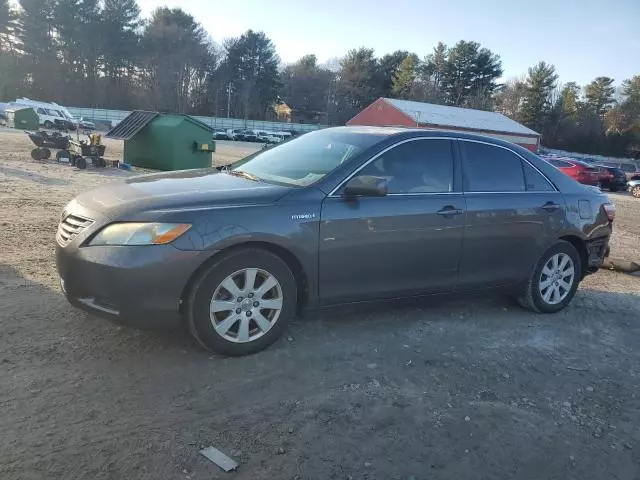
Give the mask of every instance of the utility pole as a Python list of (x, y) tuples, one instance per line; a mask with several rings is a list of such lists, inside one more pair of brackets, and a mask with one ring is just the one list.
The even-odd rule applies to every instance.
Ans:
[(230, 118), (230, 107), (232, 88), (232, 84), (230, 81), (229, 84), (227, 86), (228, 101), (227, 102), (227, 118)]

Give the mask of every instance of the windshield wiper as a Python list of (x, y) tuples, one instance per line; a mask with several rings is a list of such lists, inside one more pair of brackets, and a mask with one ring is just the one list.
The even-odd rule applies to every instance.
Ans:
[(254, 181), (258, 182), (262, 180), (258, 177), (254, 175), (244, 171), (238, 170), (225, 170), (225, 172), (234, 175)]

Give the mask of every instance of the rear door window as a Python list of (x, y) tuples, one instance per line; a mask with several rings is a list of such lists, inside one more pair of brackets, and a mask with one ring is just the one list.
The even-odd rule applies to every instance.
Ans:
[(526, 187), (526, 191), (554, 191), (554, 187), (550, 183), (540, 172), (533, 167), (527, 162), (523, 161), (522, 163), (524, 171)]
[(507, 149), (487, 144), (468, 141), (459, 141), (462, 153), (463, 169), (465, 191), (470, 192), (525, 192), (525, 182), (523, 169), (520, 157)]

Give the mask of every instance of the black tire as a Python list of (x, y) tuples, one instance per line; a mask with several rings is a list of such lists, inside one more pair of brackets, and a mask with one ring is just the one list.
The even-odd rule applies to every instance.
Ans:
[(634, 186), (631, 190), (631, 194), (636, 198), (640, 198), (640, 185), (636, 185), (638, 186)]
[(40, 156), (40, 148), (35, 148), (31, 150), (31, 157), (33, 160), (37, 160), (37, 161), (41, 159)]
[[(574, 296), (582, 277), (583, 268), (580, 257), (575, 247), (570, 243), (566, 241), (560, 240), (543, 254), (540, 258), (526, 284), (517, 299), (521, 306), (538, 313), (555, 313), (565, 308), (570, 302)], [(539, 283), (540, 285), (542, 271), (548, 261), (555, 255), (560, 253), (564, 253), (570, 257), (574, 266), (574, 273), (573, 282), (565, 298), (558, 303), (554, 304), (547, 303), (543, 298), (540, 292)]]
[(51, 150), (45, 147), (43, 147), (39, 150), (41, 150), (41, 154), (40, 154), (42, 159), (49, 159), (51, 156)]
[[(186, 318), (189, 329), (194, 338), (205, 348), (214, 352), (230, 356), (240, 356), (252, 354), (264, 349), (279, 338), (295, 315), (297, 299), (297, 290), (295, 278), (285, 262), (279, 257), (268, 251), (257, 248), (241, 248), (222, 255), (197, 278), (192, 287), (187, 301)], [(282, 308), (279, 316), (271, 328), (259, 338), (245, 343), (237, 343), (226, 339), (217, 333), (211, 321), (210, 312), (211, 300), (216, 289), (228, 276), (245, 268), (257, 268), (268, 272), (277, 279), (281, 287), (282, 293)]]
[(44, 122), (44, 127), (48, 129), (52, 129), (54, 126), (54, 125), (50, 120), (49, 122), (48, 120)]
[(75, 162), (75, 166), (80, 169), (86, 169), (87, 167), (87, 162), (85, 158), (81, 156), (77, 156)]
[(66, 158), (69, 159), (70, 157), (70, 152), (66, 150), (61, 150), (56, 153), (56, 159), (57, 161), (61, 161), (62, 158)]

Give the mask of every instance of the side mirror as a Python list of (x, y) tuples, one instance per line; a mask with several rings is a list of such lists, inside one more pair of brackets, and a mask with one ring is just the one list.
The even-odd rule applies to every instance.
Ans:
[(387, 183), (384, 178), (372, 176), (357, 176), (348, 181), (344, 189), (344, 196), (350, 198), (358, 196), (371, 197), (381, 197), (387, 195)]

